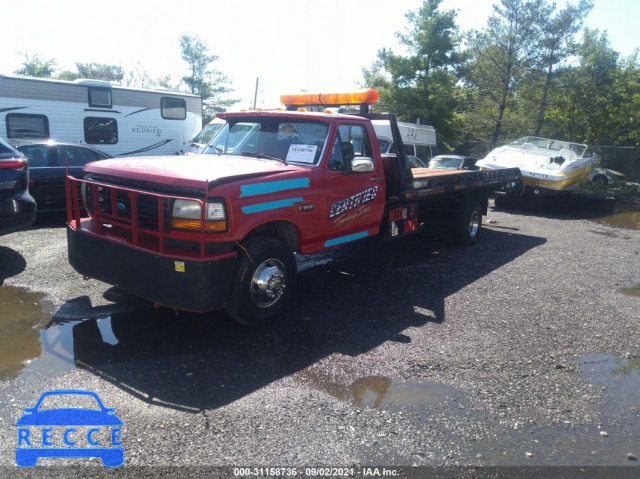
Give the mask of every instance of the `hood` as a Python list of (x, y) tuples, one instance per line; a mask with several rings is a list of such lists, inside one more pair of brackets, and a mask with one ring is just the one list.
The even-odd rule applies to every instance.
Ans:
[(245, 177), (263, 176), (299, 170), (297, 166), (284, 164), (276, 161), (234, 156), (200, 155), (177, 156), (161, 157), (136, 157), (104, 160), (87, 164), (83, 170), (88, 173), (182, 187), (197, 188), (205, 188), (207, 183), (226, 182)]

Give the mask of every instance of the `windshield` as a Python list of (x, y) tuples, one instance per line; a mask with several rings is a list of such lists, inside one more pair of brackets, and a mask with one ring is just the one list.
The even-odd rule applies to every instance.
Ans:
[(429, 168), (446, 169), (458, 169), (461, 165), (461, 159), (453, 158), (442, 157), (440, 158), (434, 158), (430, 160), (429, 164)]
[(218, 130), (223, 126), (224, 122), (217, 122), (213, 123), (209, 123), (192, 139), (193, 143), (201, 144), (205, 144), (209, 142), (213, 137)]
[(303, 120), (289, 120), (282, 118), (261, 118), (248, 120), (244, 119), (230, 119), (207, 146), (201, 154), (220, 155), (234, 155), (277, 160), (287, 162), (306, 164), (317, 164), (325, 147), (329, 124), (315, 121)]
[(515, 146), (524, 150), (535, 152), (542, 154), (554, 154), (554, 152), (563, 153), (571, 153), (576, 156), (584, 156), (587, 146), (588, 145), (557, 140), (534, 137), (529, 136), (517, 139), (508, 145)]

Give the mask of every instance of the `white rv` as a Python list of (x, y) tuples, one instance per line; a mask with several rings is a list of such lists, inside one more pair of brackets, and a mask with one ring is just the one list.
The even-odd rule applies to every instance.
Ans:
[[(437, 155), (436, 138), (436, 131), (432, 126), (401, 122), (397, 122), (401, 137), (404, 145), (405, 154), (416, 157), (426, 163), (433, 157)], [(389, 122), (381, 120), (373, 120), (372, 122), (377, 136), (381, 154), (391, 154), (396, 152), (391, 131)]]
[(202, 101), (199, 96), (165, 91), (131, 89), (96, 80), (84, 80), (68, 81), (0, 75), (0, 136), (10, 140), (37, 139), (48, 139), (83, 143), (95, 146), (101, 150), (114, 156), (126, 156), (183, 154), (190, 146), (190, 140), (202, 129)]

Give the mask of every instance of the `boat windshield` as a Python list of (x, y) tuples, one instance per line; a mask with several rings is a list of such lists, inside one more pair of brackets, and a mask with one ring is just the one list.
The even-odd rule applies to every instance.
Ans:
[(555, 152), (560, 153), (563, 149), (565, 153), (571, 152), (574, 156), (581, 157), (584, 155), (588, 145), (556, 140), (527, 136), (516, 140), (508, 145), (511, 146), (516, 147), (536, 153), (549, 154)]
[(247, 118), (237, 119), (229, 118), (227, 122), (205, 148), (202, 154), (219, 155), (233, 155), (275, 160), (285, 162), (313, 165), (318, 163), (326, 144), (329, 127), (327, 123), (309, 120), (260, 117), (247, 121)]

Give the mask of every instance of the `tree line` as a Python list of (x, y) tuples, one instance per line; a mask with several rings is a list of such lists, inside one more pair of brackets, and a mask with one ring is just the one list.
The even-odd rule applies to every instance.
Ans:
[[(361, 86), (378, 90), (380, 99), (377, 110), (395, 112), (400, 120), (433, 125), (437, 129), (441, 149), (484, 156), (487, 148), (527, 135), (543, 136), (590, 144), (623, 147), (640, 147), (640, 71), (637, 51), (625, 59), (611, 48), (606, 31), (582, 29), (584, 21), (593, 8), (593, 0), (578, 0), (559, 9), (547, 0), (496, 0), (492, 13), (484, 29), (461, 32), (456, 22), (457, 14), (455, 10), (440, 11), (441, 0), (425, 0), (420, 8), (406, 14), (407, 28), (395, 34), (406, 51), (400, 54), (386, 48), (380, 50), (371, 65), (362, 69)], [(205, 120), (237, 103), (229, 97), (233, 91), (229, 79), (214, 67), (218, 57), (210, 53), (207, 44), (198, 37), (183, 35), (180, 39), (182, 59), (189, 65), (189, 74), (177, 80), (169, 76), (153, 80), (140, 64), (127, 73), (120, 66), (76, 63), (76, 71), (56, 71), (54, 60), (43, 60), (37, 55), (27, 56), (16, 74), (64, 79), (91, 78), (118, 82), (127, 86), (146, 88), (159, 87), (198, 94), (203, 98)]]
[(203, 122), (207, 124), (218, 112), (222, 112), (238, 101), (229, 97), (233, 91), (230, 80), (219, 70), (213, 67), (220, 57), (210, 53), (208, 45), (197, 36), (182, 35), (180, 39), (181, 57), (188, 65), (189, 74), (177, 79), (169, 75), (154, 80), (139, 62), (131, 71), (125, 71), (121, 66), (97, 63), (75, 63), (76, 71), (69, 70), (57, 71), (55, 59), (43, 59), (37, 54), (22, 53), (23, 60), (21, 68), (13, 72), (17, 75), (65, 80), (72, 81), (80, 78), (101, 80), (118, 83), (127, 87), (147, 89), (160, 87), (172, 91), (188, 93), (201, 96), (203, 101)]
[(546, 0), (497, 0), (485, 29), (460, 32), (456, 22), (456, 11), (439, 10), (442, 0), (425, 0), (418, 11), (406, 13), (408, 27), (396, 35), (408, 53), (398, 54), (388, 49), (381, 49), (371, 66), (363, 69), (363, 86), (378, 89), (380, 99), (377, 109), (396, 112), (402, 120), (434, 125), (447, 150), (483, 155), (487, 152), (473, 152), (475, 143), (490, 148), (528, 134), (596, 145), (624, 147), (640, 147), (640, 70), (636, 52), (626, 59), (611, 48), (607, 33), (581, 27), (593, 7), (593, 0), (580, 0), (561, 9)]

